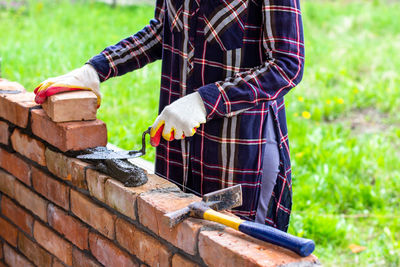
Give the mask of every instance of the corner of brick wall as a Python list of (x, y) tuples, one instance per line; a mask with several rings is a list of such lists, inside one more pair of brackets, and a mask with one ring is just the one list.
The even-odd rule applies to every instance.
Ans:
[[(64, 152), (98, 146), (105, 146), (107, 142), (106, 126), (101, 120), (77, 122), (55, 123), (50, 120), (40, 106), (33, 102), (34, 95), (13, 84), (4, 84), (4, 79), (0, 81), (0, 266), (178, 266), (312, 266), (318, 263), (317, 257), (313, 256), (302, 258), (290, 251), (255, 239), (217, 224), (191, 218), (170, 229), (163, 219), (163, 214), (183, 207), (200, 199), (193, 195), (183, 193), (173, 184), (153, 174), (148, 175), (149, 181), (144, 185), (134, 188), (126, 188), (119, 182), (95, 170), (87, 163), (67, 156)], [(92, 136), (83, 140), (81, 136)]]

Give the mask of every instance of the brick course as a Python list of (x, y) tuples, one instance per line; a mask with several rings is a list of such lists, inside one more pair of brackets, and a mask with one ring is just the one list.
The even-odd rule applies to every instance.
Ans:
[(130, 267), (140, 266), (136, 261), (135, 261), (126, 253), (121, 250), (114, 244), (109, 240), (99, 235), (94, 233), (90, 233), (89, 239), (90, 245), (90, 249), (95, 258), (104, 265), (107, 266)]
[(157, 240), (153, 237), (136, 228), (135, 226), (126, 221), (122, 219), (117, 219), (116, 224), (116, 239), (122, 247), (126, 249), (132, 254), (136, 255), (139, 259), (151, 266), (170, 266), (169, 261), (171, 254), (166, 246), (162, 244)]
[(30, 235), (32, 235), (33, 223), (33, 217), (21, 207), (13, 202), (10, 198), (3, 196), (1, 200), (1, 213), (5, 216), (16, 225), (25, 232)]
[(108, 178), (109, 180), (109, 176), (104, 175), (96, 171), (91, 169), (87, 169), (86, 174), (86, 179), (88, 187), (90, 194), (99, 200), (103, 202), (105, 201), (105, 183)]
[(71, 122), (56, 123), (50, 120), (43, 110), (32, 110), (32, 132), (37, 136), (45, 140), (52, 145), (64, 152), (71, 150), (82, 150), (88, 148), (99, 146), (105, 146), (107, 143), (107, 131), (106, 126), (102, 121), (98, 120), (93, 121)]
[(73, 266), (86, 267), (101, 267), (100, 264), (96, 263), (93, 259), (90, 258), (85, 254), (79, 250), (74, 248), (73, 251)]
[(7, 265), (8, 263), (8, 266), (17, 267), (21, 266), (26, 267), (34, 267), (34, 265), (30, 263), (27, 259), (12, 248), (6, 244), (5, 243), (3, 247), (4, 251), (4, 260)]
[(11, 138), (12, 146), (17, 152), (34, 161), (41, 165), (45, 166), (46, 163), (45, 158), (45, 148), (44, 144), (35, 139), (34, 139), (23, 133), (20, 130), (16, 129), (12, 132)]
[(71, 210), (75, 215), (88, 224), (110, 239), (114, 239), (114, 226), (115, 216), (109, 212), (105, 209), (92, 202), (89, 198), (78, 192), (74, 190), (71, 190)]
[[(34, 94), (23, 92), (18, 94), (0, 94), (0, 266), (28, 266), (58, 267), (77, 266), (81, 267), (124, 266), (189, 266), (289, 266), (313, 266), (319, 262), (314, 256), (303, 258), (287, 250), (255, 239), (215, 223), (193, 218), (189, 218), (172, 228), (164, 216), (166, 212), (174, 211), (201, 199), (191, 194), (185, 194), (174, 184), (153, 174), (148, 174), (148, 182), (142, 186), (129, 188), (111, 177), (94, 170), (94, 166), (71, 156), (70, 150), (77, 150), (106, 144), (107, 138), (106, 126), (103, 122), (96, 120), (92, 121), (56, 123), (49, 118), (39, 106), (32, 102)], [(5, 83), (0, 79), (0, 89)], [(13, 88), (9, 82), (6, 88)]]
[(0, 217), (0, 236), (9, 243), (15, 247), (17, 244), (17, 237), (18, 233), (17, 228), (10, 223), (4, 219)]
[(56, 234), (51, 230), (42, 224), (37, 221), (34, 224), (34, 237), (36, 241), (48, 251), (54, 255), (66, 264), (68, 265), (72, 265), (72, 245), (66, 241)]
[(54, 229), (79, 248), (83, 250), (88, 249), (88, 237), (89, 229), (82, 223), (73, 217), (69, 215), (61, 209), (51, 204), (48, 207), (48, 221), (50, 225)]
[(38, 195), (22, 184), (17, 182), (15, 185), (15, 198), (18, 203), (27, 209), (31, 211), (36, 215), (40, 217), (43, 221), (47, 221), (47, 201)]
[(15, 194), (15, 184), (16, 178), (13, 176), (5, 172), (0, 169), (0, 191), (12, 198), (14, 198)]
[(171, 266), (174, 267), (199, 267), (199, 265), (191, 261), (183, 256), (179, 254), (175, 254), (172, 258), (172, 262)]
[(34, 93), (21, 93), (19, 94), (0, 94), (0, 106), (2, 107), (0, 110), (0, 117), (22, 128), (26, 128), (28, 124), (29, 110), (33, 107), (38, 106), (34, 101)]
[(8, 145), (10, 133), (9, 132), (9, 127), (7, 123), (3, 121), (0, 121), (0, 143), (3, 144)]
[(182, 208), (195, 201), (199, 201), (199, 198), (192, 195), (185, 195), (182, 197), (182, 192), (156, 191), (143, 194), (138, 198), (138, 207), (139, 219), (142, 224), (161, 237), (186, 252), (193, 255), (196, 253), (197, 239), (198, 232), (202, 225), (201, 225), (200, 220), (191, 218), (184, 221), (171, 229), (169, 226), (167, 221), (163, 219), (163, 215), (168, 212)]
[(51, 267), (52, 263), (52, 257), (47, 251), (42, 248), (35, 242), (22, 233), (20, 231), (18, 239), (18, 247), (21, 252), (25, 255), (25, 257), (32, 261), (35, 265), (43, 267)]
[(30, 185), (31, 183), (30, 179), (31, 171), (29, 164), (27, 163), (15, 154), (7, 152), (7, 151), (1, 148), (0, 149), (0, 167), (7, 171), (20, 180), (25, 183), (25, 184)]
[(33, 166), (32, 171), (32, 180), (33, 186), (36, 191), (42, 195), (47, 199), (53, 202), (67, 210), (69, 209), (69, 187), (46, 174)]

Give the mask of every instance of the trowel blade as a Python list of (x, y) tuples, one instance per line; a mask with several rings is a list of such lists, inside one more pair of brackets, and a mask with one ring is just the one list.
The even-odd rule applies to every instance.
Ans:
[(87, 154), (77, 156), (77, 158), (82, 159), (97, 160), (116, 159), (127, 159), (132, 158), (139, 157), (143, 155), (144, 154), (140, 152), (134, 153), (129, 153), (129, 151), (123, 151), (119, 152), (111, 151), (107, 151), (103, 152), (98, 152)]

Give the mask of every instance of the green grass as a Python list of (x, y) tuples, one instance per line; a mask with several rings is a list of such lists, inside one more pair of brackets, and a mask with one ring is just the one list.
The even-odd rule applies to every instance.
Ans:
[[(400, 5), (397, 1), (309, 1), (302, 1), (306, 42), (306, 68), (302, 83), (286, 97), (292, 161), (294, 201), (293, 212), (289, 232), (314, 239), (318, 245), (315, 252), (325, 266), (400, 266), (400, 112), (400, 31), (399, 17)], [(3, 77), (21, 82), (29, 91), (47, 77), (59, 75), (82, 65), (85, 61), (108, 45), (112, 44), (142, 28), (153, 15), (153, 7), (145, 6), (111, 8), (105, 5), (88, 1), (72, 5), (61, 1), (33, 1), (28, 7), (14, 11), (0, 9), (0, 55), (3, 59), (2, 70)], [(153, 121), (157, 114), (160, 67), (159, 61), (131, 74), (102, 83), (103, 102), (98, 116), (107, 123), (110, 142), (127, 149), (140, 147), (140, 135)], [(351, 243), (367, 247), (360, 253), (352, 253), (348, 247)], [(155, 152), (152, 148), (146, 158), (152, 160)]]

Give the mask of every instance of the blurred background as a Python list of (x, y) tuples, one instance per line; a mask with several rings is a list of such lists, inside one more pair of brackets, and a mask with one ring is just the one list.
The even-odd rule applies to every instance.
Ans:
[[(315, 253), (324, 266), (400, 266), (400, 74), (400, 2), (393, 0), (302, 0), (302, 6), (306, 53), (306, 66), (302, 83), (286, 95), (288, 124), (291, 150), (293, 185), (293, 209), (289, 233), (314, 239), (317, 245)], [(0, 4), (0, 55), (2, 59), (1, 72), (2, 77), (23, 84), (28, 91), (32, 91), (41, 81), (49, 77), (61, 75), (84, 64), (88, 59), (102, 51), (107, 46), (113, 44), (143, 28), (153, 16), (154, 12), (152, 0), (135, 0), (132, 6), (130, 0), (85, 1), (81, 0), (13, 0), (2, 0)], [(138, 149), (141, 144), (141, 134), (153, 121), (157, 115), (160, 78), (160, 62), (155, 62), (142, 69), (102, 83), (103, 102), (97, 116), (107, 123), (109, 142), (125, 149)], [(155, 158), (152, 148), (146, 157), (150, 162)]]

